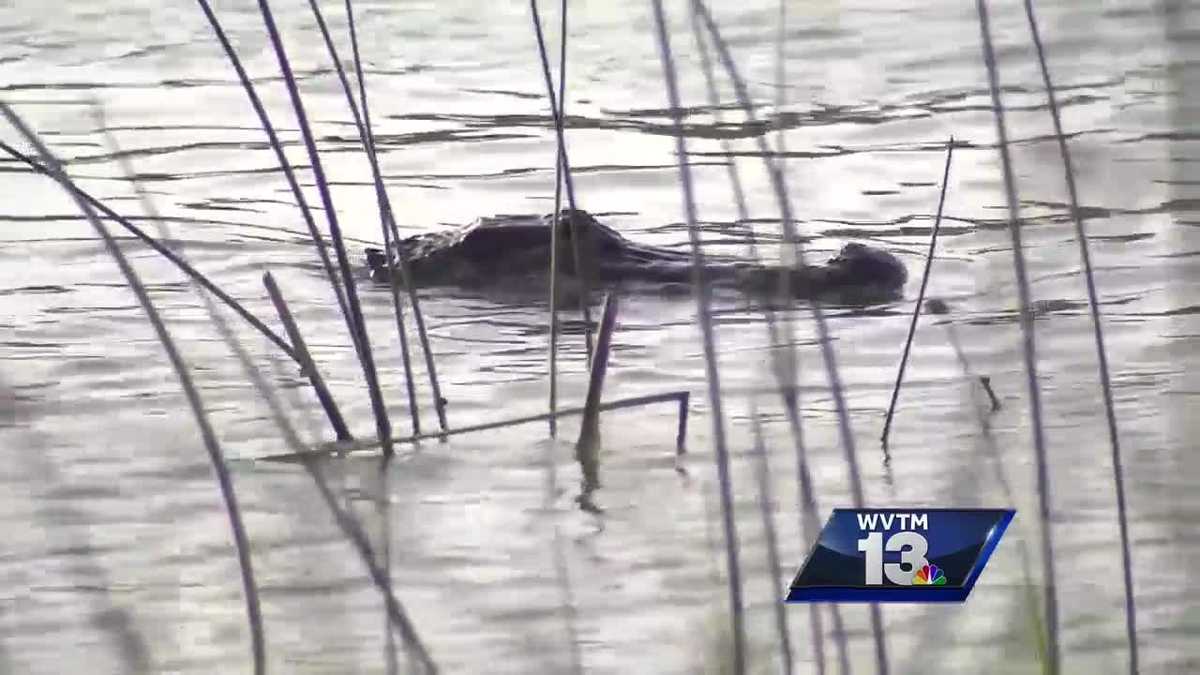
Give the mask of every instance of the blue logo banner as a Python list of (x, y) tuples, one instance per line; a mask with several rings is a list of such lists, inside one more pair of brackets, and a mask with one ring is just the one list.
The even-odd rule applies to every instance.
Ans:
[(815, 546), (792, 583), (787, 602), (961, 602), (965, 601), (1004, 532), (1016, 514), (1012, 509), (935, 509), (835, 509), (825, 525)]

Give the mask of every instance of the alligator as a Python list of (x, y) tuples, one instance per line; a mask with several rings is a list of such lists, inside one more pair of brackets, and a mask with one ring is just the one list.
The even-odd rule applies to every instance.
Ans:
[[(495, 287), (511, 280), (524, 286), (532, 277), (544, 278), (547, 272), (554, 214), (480, 218), (471, 224), (450, 230), (421, 234), (401, 240), (395, 247), (407, 265), (411, 281), (417, 286)], [(765, 294), (777, 292), (785, 272), (789, 290), (795, 297), (833, 296), (866, 300), (899, 298), (908, 275), (904, 264), (891, 252), (852, 241), (824, 264), (788, 267), (754, 262), (734, 257), (704, 255), (704, 277), (716, 287), (732, 286), (742, 290)], [(559, 221), (559, 269), (569, 279), (578, 278), (576, 253), (571, 237), (579, 235), (578, 261), (589, 283), (604, 286), (647, 284), (657, 288), (691, 283), (693, 262), (690, 253), (632, 242), (582, 210), (565, 209)], [(365, 257), (371, 280), (390, 281), (388, 259), (380, 248), (367, 248)]]

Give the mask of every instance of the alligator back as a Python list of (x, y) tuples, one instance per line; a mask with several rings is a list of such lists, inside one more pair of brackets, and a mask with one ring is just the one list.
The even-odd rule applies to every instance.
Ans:
[[(446, 231), (417, 235), (400, 241), (395, 251), (405, 260), (416, 283), (488, 283), (500, 277), (520, 277), (546, 274), (552, 242), (554, 216), (505, 216), (480, 218), (466, 226)], [(564, 210), (558, 223), (559, 267), (564, 274), (576, 276), (576, 238), (579, 242), (578, 259), (590, 278), (620, 280), (632, 274), (649, 278), (660, 276), (685, 278), (691, 261), (688, 255), (677, 251), (632, 242), (583, 211)], [(367, 256), (373, 277), (387, 278), (387, 263), (381, 250), (368, 248)]]

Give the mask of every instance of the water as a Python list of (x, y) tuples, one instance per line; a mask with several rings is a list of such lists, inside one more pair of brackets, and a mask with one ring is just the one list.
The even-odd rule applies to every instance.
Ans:
[[(148, 324), (87, 224), (52, 182), (3, 162), (0, 285), (3, 474), (0, 478), (0, 672), (245, 672), (250, 643), (228, 525), (191, 416)], [(690, 389), (689, 479), (673, 472), (674, 406), (662, 405), (605, 414), (600, 518), (578, 511), (573, 419), (553, 444), (540, 424), (406, 448), (389, 475), (396, 592), (445, 672), (569, 672), (572, 632), (586, 672), (696, 672), (729, 652), (700, 332), (687, 297), (641, 296), (624, 301), (605, 398)], [(884, 244), (919, 271), (931, 226), (946, 138), (959, 139), (930, 294), (947, 299), (973, 370), (990, 375), (1004, 408), (989, 419), (1019, 517), (965, 606), (884, 608), (892, 672), (1035, 672), (1031, 612), (1021, 573), (1020, 542), (1037, 553), (1036, 495), (1009, 237), (976, 18), (971, 3), (792, 3), (789, 7), (786, 113), (789, 188), (812, 256), (825, 257), (849, 238)], [(1197, 11), (1142, 2), (1108, 6), (1046, 1), (1038, 7), (1076, 163), (1099, 280), (1127, 469), (1143, 672), (1186, 672), (1200, 664), (1196, 523), (1197, 282)], [(41, 3), (0, 2), (0, 96), (29, 119), (84, 187), (124, 214), (141, 215), (131, 184), (119, 171), (86, 103), (93, 98), (192, 262), (263, 317), (272, 316), (259, 277), (273, 271), (356, 435), (373, 434), (369, 403), (342, 323), (264, 138), (198, 8), (186, 2)], [(403, 227), (416, 231), (494, 214), (550, 210), (554, 143), (525, 3), (356, 3), (381, 160)], [(1052, 130), (1020, 3), (998, 1), (992, 9), (1028, 246), (1047, 425), (1064, 662), (1067, 672), (1124, 672), (1126, 654), (1112, 473), (1084, 289)], [(233, 467), (262, 589), (273, 672), (382, 672), (384, 615), (364, 570), (298, 466), (254, 461), (285, 449), (267, 411), (185, 281), (157, 255), (131, 243), (127, 248), (186, 355)], [(912, 273), (906, 300), (865, 310), (829, 307), (870, 505), (1006, 505), (974, 413), (984, 402), (962, 377), (944, 328), (922, 321), (886, 460), (876, 441), (920, 274)], [(649, 4), (622, 2), (572, 6), (568, 104), (569, 146), (582, 205), (637, 240), (673, 246), (687, 242)], [(755, 672), (778, 670), (771, 608), (810, 543), (798, 534), (793, 448), (771, 382), (762, 316), (734, 298), (721, 298), (717, 324)], [(452, 426), (544, 411), (547, 338), (545, 301), (433, 289), (422, 294)], [(280, 0), (275, 6), (349, 237), (378, 241), (373, 192), (345, 104), (305, 3)], [(729, 111), (721, 127), (701, 108), (686, 120), (705, 233), (715, 250), (743, 252), (717, 139), (734, 139), (759, 231), (778, 234), (778, 213), (743, 120)], [(786, 313), (802, 349), (803, 417), (822, 511), (850, 504), (846, 472), (807, 306)], [(254, 3), (219, 2), (217, 9), (300, 167), (308, 165)], [(755, 0), (716, 10), (765, 119), (774, 119), (774, 6)], [(749, 395), (766, 416), (785, 578), (769, 579), (750, 456)], [(228, 316), (309, 440), (331, 438), (314, 396), (272, 346)], [(409, 429), (400, 358), (386, 290), (362, 287), (394, 427)], [(365, 455), (329, 464), (335, 488), (377, 534), (375, 460)], [(670, 3), (685, 105), (701, 106), (704, 86), (681, 4)], [(581, 402), (586, 380), (579, 334), (563, 340), (562, 402)], [(845, 607), (856, 673), (874, 667), (865, 608)], [(788, 609), (799, 672), (814, 671), (805, 608)], [(350, 51), (341, 3), (324, 3), (341, 49)], [(542, 8), (553, 45), (558, 15)], [(422, 424), (435, 425), (425, 386)]]

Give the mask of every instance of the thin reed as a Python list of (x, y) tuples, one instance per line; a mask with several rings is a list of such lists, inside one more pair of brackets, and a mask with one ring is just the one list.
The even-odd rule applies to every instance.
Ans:
[[(771, 474), (769, 457), (763, 437), (761, 420), (751, 397), (751, 413), (754, 435), (752, 448), (755, 461), (755, 477), (759, 493), (760, 514), (766, 539), (766, 543), (769, 579), (773, 582), (769, 587), (771, 591), (783, 673), (787, 675), (791, 675), (794, 670), (790, 633), (784, 595), (776, 585), (783, 577), (782, 565), (780, 560), (777, 530), (775, 524), (773, 491), (771, 487)], [(818, 668), (824, 669), (824, 663), (819, 663)]]
[[(401, 351), (413, 433), (420, 433), (419, 411), (412, 371), (399, 287), (401, 283), (408, 289), (415, 315), (419, 317), (420, 311), (415, 288), (408, 272), (406, 260), (391, 246), (394, 240), (398, 248), (400, 240), (375, 151), (374, 136), (369, 124), (365, 83), (353, 20), (353, 10), (350, 0), (346, 0), (347, 17), (361, 102), (364, 110), (360, 114), (350, 83), (317, 0), (310, 0), (309, 4), (331, 61), (335, 69), (371, 170), (380, 217), (380, 225), (388, 268), (391, 297)], [(391, 578), (390, 540), (391, 536), (389, 464), (392, 457), (392, 445), (384, 443), (378, 475), (381, 495), (377, 502), (381, 515), (380, 563), (389, 582)], [(428, 366), (437, 412), (443, 431), (447, 428), (444, 405), (437, 382), (436, 371), (430, 359)], [(385, 661), (387, 675), (395, 675), (399, 669), (393, 635), (390, 630), (386, 632)], [(423, 321), (417, 320), (426, 355), (431, 356)], [(361, 327), (365, 334), (365, 322)]]
[(1047, 669), (1051, 674), (1059, 672), (1060, 652), (1058, 637), (1058, 613), (1051, 523), (1050, 488), (1036, 355), (1036, 347), (1030, 291), (1022, 241), (1019, 205), (1009, 148), (997, 66), (993, 47), (986, 0), (976, 0), (983, 52), (996, 128), (998, 146), (1002, 169), (1016, 284), (1018, 294), (1023, 356), (1027, 380), (1031, 426), (1035, 454), (1043, 562), (1045, 621), (1047, 632)]
[(312, 358), (307, 346), (275, 280), (269, 272), (264, 272), (263, 283), (282, 323), (296, 351), (297, 357), (303, 371), (308, 377), (339, 441), (349, 441), (353, 438), (332, 395), (328, 389), (317, 365)]
[(279, 32), (267, 0), (258, 0), (261, 15), (283, 76), (310, 162), (313, 174), (324, 208), (330, 231), (330, 235), (340, 267), (350, 313), (346, 318), (349, 333), (355, 337), (354, 342), (366, 383), (376, 424), (377, 434), (385, 454), (391, 454), (391, 426), (379, 383), (378, 376), (350, 262), (345, 247), (336, 211), (316, 143), (294, 75)]
[(616, 324), (619, 302), (619, 295), (614, 292), (606, 295), (595, 352), (592, 359), (588, 385), (579, 437), (576, 444), (576, 456), (583, 476), (581, 493), (578, 499), (580, 504), (587, 510), (597, 511), (592, 498), (593, 493), (600, 487), (599, 474), (599, 451), (600, 447), (599, 408), (611, 350), (611, 343)]
[[(199, 6), (234, 70), (266, 136), (310, 235), (328, 281), (337, 301), (343, 317), (350, 322), (350, 311), (346, 303), (345, 293), (328, 253), (326, 242), (314, 219), (309, 205), (277, 133), (252, 80), (248, 74), (208, 0), (196, 0)], [(351, 338), (357, 340), (357, 334), (351, 330)]]
[(205, 275), (196, 269), (180, 256), (112, 209), (79, 187), (65, 174), (56, 175), (51, 167), (22, 153), (0, 140), (0, 149), (29, 166), (36, 171), (55, 180), (74, 197), (120, 225), (152, 249), (167, 259), (190, 278), (227, 305), (292, 359), (296, 360), (296, 354), (291, 345), (250, 312), (244, 305), (224, 291)]
[[(378, 438), (382, 448), (381, 472), (383, 540), (380, 559), (369, 559), (380, 564), (370, 568), (373, 576), (379, 575), (379, 583), (388, 590), (387, 598), (391, 599), (390, 552), (390, 520), (386, 506), (389, 501), (387, 476), (388, 462), (394, 451), (391, 442), (391, 425), (379, 382), (366, 323), (358, 298), (357, 291), (331, 195), (301, 97), (268, 2), (260, 0), (259, 7), (282, 74), (284, 78), (310, 161), (314, 177), (326, 212), (332, 240), (342, 273), (350, 313), (345, 318), (361, 364), (371, 403)], [(373, 142), (369, 139), (357, 112), (349, 85), (315, 1), (312, 7), (334, 62), (370, 162), (376, 185), (386, 243), (387, 223), (391, 213), (375, 159)], [(387, 632), (385, 660), (389, 674), (398, 671), (391, 631)], [(394, 308), (402, 342), (406, 345), (398, 293), (395, 287), (394, 275), (392, 281)], [(407, 643), (416, 638), (414, 632), (401, 615), (401, 629)], [(410, 407), (415, 433), (419, 428), (416, 405)], [(407, 380), (410, 402), (416, 402), (411, 375)], [(445, 423), (440, 394), (435, 398), (444, 430)], [(411, 283), (405, 283), (414, 299), (414, 311), (420, 319)], [(392, 251), (388, 246), (387, 257), (391, 261)], [(430, 367), (430, 373), (437, 388), (434, 372)]]
[(250, 633), (254, 672), (259, 675), (266, 672), (265, 634), (257, 586), (254, 575), (249, 542), (231, 477), (224, 459), (224, 455), (188, 367), (139, 276), (115, 240), (101, 221), (92, 205), (73, 187), (58, 159), (7, 103), (0, 101), (0, 112), (27, 142), (35, 148), (48, 174), (69, 193), (103, 242), (108, 253), (116, 263), (151, 325), (168, 358), (187, 399), (216, 477), (232, 532), (239, 565)]
[[(979, 382), (989, 397), (991, 405), (990, 412), (986, 412), (976, 405), (969, 406), (973, 412), (979, 429), (981, 443), (996, 483), (1000, 488), (1006, 504), (1016, 504), (1016, 495), (1004, 467), (1004, 463), (991, 427), (990, 414), (999, 410), (999, 403), (989, 385), (987, 377), (977, 375), (970, 364), (958, 334), (954, 319), (950, 314), (950, 307), (941, 299), (931, 299), (926, 302), (926, 312), (945, 318), (942, 322), (947, 340), (950, 344), (962, 371), (965, 382), (969, 385)], [(1041, 662), (1045, 663), (1047, 649), (1045, 632), (1043, 628), (1038, 607), (1039, 603), (1033, 573), (1032, 557), (1026, 540), (1022, 536), (1014, 542), (1018, 549), (1023, 589), (1033, 637), (1036, 644), (1036, 654)]]
[[(543, 76), (553, 120), (558, 150), (556, 176), (560, 176), (565, 186), (568, 204), (572, 213), (578, 210), (575, 190), (565, 140), (565, 121), (561, 98), (565, 86), (562, 79), (559, 86), (560, 94), (556, 94), (541, 20), (537, 0), (530, 0), (531, 17), (541, 62)], [(579, 294), (580, 313), (584, 323), (585, 348), (589, 363), (593, 355), (593, 344), (589, 302), (590, 293), (587, 272), (581, 249), (580, 234), (576, 227), (574, 216), (567, 219), (571, 235), (575, 274), (580, 287)], [(561, 216), (558, 210), (558, 199), (554, 216), (552, 236), (556, 245), (558, 225)], [(565, 78), (565, 60), (561, 74)], [(564, 9), (563, 18), (564, 27), (566, 14)], [(565, 50), (565, 42), (561, 49)], [(564, 29), (563, 40), (566, 34)]]
[[(356, 46), (354, 47), (356, 72), (363, 108), (361, 116), (340, 59), (316, 0), (309, 1), (328, 52), (343, 89), (352, 116), (371, 169), (380, 214), (381, 226), (390, 271), (399, 271), (399, 282), (407, 291), (423, 352), (439, 426), (444, 432), (448, 427), (445, 405), (446, 401), (442, 395), (435, 362), (416, 287), (412, 282), (406, 259), (391, 248), (390, 241), (399, 245), (401, 239), (377, 158), (374, 135), (369, 122), (366, 93), (365, 78)], [(399, 296), (397, 274), (390, 274), (393, 304), (404, 362), (406, 379), (415, 434), (419, 432), (416, 399), (408, 357), (407, 339), (403, 323), (403, 314)], [(352, 5), (347, 1), (348, 20), (353, 44), (357, 44), (354, 27)]]
[[(818, 299), (814, 299), (811, 304), (813, 319), (838, 422), (839, 434), (845, 459), (853, 503), (856, 508), (864, 506), (864, 492), (849, 415), (830, 332), (824, 312)], [(785, 252), (794, 251), (796, 264), (804, 264), (803, 248), (796, 235), (792, 209), (785, 180), (763, 135), (757, 135), (754, 140), (766, 168), (781, 214)], [(730, 49), (703, 0), (692, 0), (691, 7), (700, 17), (716, 48), (719, 59), (731, 82), (739, 105), (748, 124), (755, 124), (757, 119), (746, 84), (738, 70)], [(877, 671), (882, 675), (889, 671), (882, 616), (878, 604), (872, 603), (869, 609)], [(788, 295), (788, 275), (781, 273), (779, 288), (780, 295)]]
[(716, 340), (711, 309), (711, 292), (704, 275), (704, 254), (700, 244), (700, 236), (685, 136), (683, 132), (683, 117), (674, 61), (661, 0), (652, 0), (656, 34), (674, 133), (675, 145), (683, 199), (683, 209), (687, 225), (692, 257), (692, 283), (704, 350), (705, 368), (713, 430), (713, 439), (721, 505), (722, 527), (725, 541), (732, 637), (732, 667), (737, 675), (746, 671), (746, 655), (743, 596), (736, 522), (733, 510), (733, 496), (716, 349)]
[(947, 190), (955, 140), (951, 137), (947, 145), (947, 150), (937, 211), (932, 230), (920, 287), (918, 293), (900, 361), (890, 402), (886, 413), (884, 426), (881, 436), (881, 443), (886, 448), (895, 409), (898, 399), (912, 343), (920, 314), (924, 305), (924, 299), (933, 266), (938, 234), (940, 229)]
[(1047, 96), (1047, 102), (1063, 164), (1065, 182), (1085, 279), (1098, 362), (1098, 373), (1104, 404), (1111, 456), (1121, 550), (1126, 634), (1129, 652), (1129, 671), (1136, 674), (1139, 670), (1135, 593), (1131, 554), (1132, 548), (1129, 533), (1123, 462), (1099, 301), (1086, 231), (1080, 209), (1078, 193), (1071, 157), (1058, 106), (1032, 0), (1025, 0), (1024, 5)]
[[(413, 304), (414, 313), (420, 313), (416, 290), (409, 282), (406, 263), (401, 260), (392, 265), (393, 258), (398, 258), (398, 253), (392, 249), (393, 236), (398, 234), (378, 167), (374, 133), (372, 128), (365, 80), (355, 24), (352, 0), (344, 0), (356, 79), (359, 91), (359, 102), (362, 108), (362, 120), (356, 124), (367, 155), (371, 162), (381, 217), (381, 226), (386, 259), (389, 263), (389, 279), (394, 312), (400, 346), (413, 433), (420, 433), (420, 416), (412, 370), (410, 352), (402, 305), (399, 295), (399, 280), (397, 274), (401, 275), (410, 291), (410, 300)], [(313, 8), (327, 46), (339, 72), (339, 78), (345, 88), (350, 108), (354, 110), (354, 101), (340, 65), (340, 60), (320, 14), (318, 6), (314, 1)], [(435, 369), (430, 368), (431, 387), (435, 393), (439, 419), (444, 430), (446, 425), (444, 409)], [(427, 354), (430, 352), (423, 319), (420, 323), (422, 344)]]
[[(808, 540), (818, 532), (816, 489), (812, 478), (804, 440), (803, 423), (799, 411), (800, 400), (796, 380), (799, 364), (792, 322), (779, 322), (775, 308), (768, 302), (761, 306), (770, 343), (772, 372), (778, 384), (795, 451), (800, 519), (799, 533), (802, 540)], [(720, 138), (720, 148), (724, 156), (732, 194), (737, 211), (738, 222), (746, 227), (748, 248), (751, 259), (761, 261), (755, 230), (749, 225), (750, 216), (740, 175), (731, 144), (726, 138)], [(721, 104), (707, 42), (703, 37), (700, 16), (694, 11), (690, 13), (691, 31), (698, 53), (714, 124), (722, 124)], [(826, 672), (825, 631), (820, 606), (809, 605), (812, 649), (818, 675)], [(834, 627), (834, 638), (843, 672), (849, 672), (848, 646), (842, 624), (841, 609), (836, 605), (830, 605)], [(788, 300), (777, 295), (782, 305)], [(779, 133), (779, 143), (783, 144), (783, 134)], [(777, 99), (777, 106), (782, 106), (781, 99)]]
[[(290, 422), (276, 393), (223, 322), (218, 322), (218, 326), (246, 375), (271, 412), (271, 417), (284, 442), (301, 461), (339, 528), (348, 539), (366, 568), (372, 582), (381, 595), (390, 626), (401, 634), (406, 646), (416, 658), (426, 673), (437, 673), (439, 669), (417, 632), (405, 609), (395, 595), (387, 568), (383, 566), (362, 525), (351, 511), (341, 505), (325, 477), (321, 465), (325, 458), (310, 455)], [(292, 315), (281, 292), (277, 294), (281, 308), (281, 314)], [(266, 273), (263, 281), (278, 289), (273, 277)]]
[[(670, 401), (677, 404), (679, 412), (676, 440), (676, 456), (683, 453), (687, 426), (689, 391), (673, 391), (657, 394), (639, 396), (600, 403), (596, 409), (600, 411), (623, 409)], [(550, 412), (456, 427), (443, 433), (428, 433), (391, 439), (393, 443), (416, 443), (422, 440), (486, 431), (532, 423), (548, 421), (551, 416)], [(328, 452), (347, 453), (373, 450), (380, 446), (377, 440), (357, 440), (352, 442), (327, 444), (307, 452)], [(586, 407), (561, 408), (553, 415), (559, 418), (584, 414)], [(269, 459), (290, 459), (290, 455), (266, 458)]]
[(602, 314), (596, 352), (592, 360), (580, 434), (577, 445), (581, 447), (593, 447), (599, 442), (599, 408), (611, 350), (611, 340), (615, 329), (619, 303), (619, 295), (614, 292), (606, 296)]
[[(565, 155), (565, 149), (561, 142), (561, 138), (556, 136), (555, 165), (555, 186), (553, 206), (553, 226), (550, 239), (549, 290), (549, 377), (548, 399), (549, 411), (552, 415), (557, 409), (558, 373), (557, 369), (558, 341), (558, 311), (560, 282), (559, 278), (560, 272), (558, 255), (560, 222), (562, 207), (563, 170), (565, 165), (560, 158)], [(560, 12), (559, 78), (557, 99), (559, 107), (556, 115), (562, 118), (565, 114), (565, 92), (567, 57), (568, 23), (567, 0), (561, 0)], [(551, 438), (557, 435), (557, 417), (551, 417), (549, 427)]]

